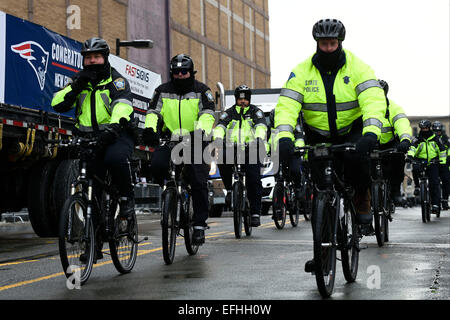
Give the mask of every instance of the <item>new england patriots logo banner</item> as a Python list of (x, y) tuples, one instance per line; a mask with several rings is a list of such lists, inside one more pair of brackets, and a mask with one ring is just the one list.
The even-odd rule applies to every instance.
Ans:
[(20, 57), (24, 58), (33, 69), (39, 83), (41, 91), (44, 89), (45, 83), (45, 76), (47, 71), (47, 67), (49, 56), (49, 52), (45, 51), (42, 46), (38, 43), (34, 41), (27, 41), (11, 46), (11, 51), (18, 53)]

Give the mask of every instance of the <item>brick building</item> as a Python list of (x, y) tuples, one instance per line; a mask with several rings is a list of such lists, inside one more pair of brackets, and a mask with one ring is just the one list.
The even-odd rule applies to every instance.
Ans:
[(167, 81), (168, 62), (172, 56), (178, 53), (186, 53), (192, 56), (197, 71), (196, 78), (204, 82), (214, 90), (218, 81), (222, 82), (226, 89), (232, 89), (243, 82), (253, 88), (270, 88), (270, 62), (268, 0), (90, 0), (0, 0), (0, 11), (22, 18), (79, 41), (95, 36), (100, 36), (108, 41), (112, 53), (116, 54), (116, 40), (150, 39), (154, 41), (154, 48), (147, 50), (121, 47), (120, 56), (147, 68), (162, 75), (163, 81)]

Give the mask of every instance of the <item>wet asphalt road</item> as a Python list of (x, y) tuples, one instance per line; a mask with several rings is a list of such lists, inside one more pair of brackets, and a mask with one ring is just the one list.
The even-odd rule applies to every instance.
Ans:
[[(55, 300), (75, 299), (100, 300), (125, 299), (144, 300), (320, 300), (314, 277), (304, 272), (304, 263), (312, 257), (312, 235), (310, 223), (302, 219), (297, 228), (291, 226), (288, 218), (284, 230), (277, 230), (269, 216), (262, 216), (262, 226), (253, 229), (253, 236), (235, 240), (230, 212), (219, 218), (210, 218), (206, 242), (195, 256), (188, 256), (181, 238), (173, 265), (165, 265), (162, 257), (159, 218), (157, 214), (140, 215), (139, 222), (140, 236), (149, 236), (148, 240), (140, 244), (137, 262), (132, 273), (122, 276), (116, 271), (108, 255), (97, 263), (87, 283), (78, 290), (68, 290), (59, 259), (57, 241), (53, 238), (43, 239), (36, 237), (28, 223), (0, 223), (0, 300)], [(450, 212), (445, 210), (438, 219), (433, 215), (430, 223), (424, 224), (421, 220), (419, 207), (405, 209), (399, 207), (390, 228), (390, 242), (380, 249), (374, 237), (363, 237), (357, 281), (347, 285), (338, 260), (333, 300), (372, 300), (450, 300)]]

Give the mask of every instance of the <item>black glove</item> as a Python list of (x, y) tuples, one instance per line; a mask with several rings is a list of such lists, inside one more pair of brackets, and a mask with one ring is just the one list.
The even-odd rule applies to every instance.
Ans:
[(98, 144), (100, 147), (104, 147), (114, 143), (119, 136), (120, 126), (119, 124), (111, 124), (99, 135), (98, 140)]
[(397, 149), (398, 152), (406, 153), (409, 149), (411, 145), (410, 141), (406, 139), (404, 139), (398, 144)]
[(278, 142), (278, 147), (280, 162), (286, 163), (286, 161), (288, 161), (290, 156), (294, 153), (294, 142), (289, 138), (281, 138)]
[(79, 72), (71, 85), (71, 86), (74, 91), (80, 92), (87, 87), (87, 86), (89, 82), (95, 80), (97, 77), (97, 73), (95, 72), (96, 71), (83, 69)]
[(145, 128), (142, 135), (142, 139), (145, 145), (147, 145), (151, 147), (155, 147), (159, 145), (159, 138), (160, 140), (159, 134), (155, 132), (153, 128)]
[(359, 155), (364, 157), (374, 150), (377, 144), (377, 137), (375, 134), (371, 133), (367, 133), (362, 137), (360, 138), (356, 144), (356, 151)]

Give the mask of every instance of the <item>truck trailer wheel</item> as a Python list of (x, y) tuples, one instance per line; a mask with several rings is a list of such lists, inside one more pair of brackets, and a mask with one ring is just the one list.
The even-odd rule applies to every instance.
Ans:
[(79, 161), (72, 159), (66, 159), (61, 162), (57, 168), (53, 181), (52, 192), (52, 196), (53, 206), (55, 210), (56, 219), (59, 224), (61, 210), (66, 200), (70, 197), (71, 187), (72, 182), (75, 181), (78, 176), (79, 170)]
[(42, 160), (35, 164), (31, 169), (28, 186), (28, 206), (29, 218), (34, 231), (39, 237), (57, 237), (57, 222), (55, 209), (52, 205), (52, 189), (55, 173), (60, 161), (58, 160)]

